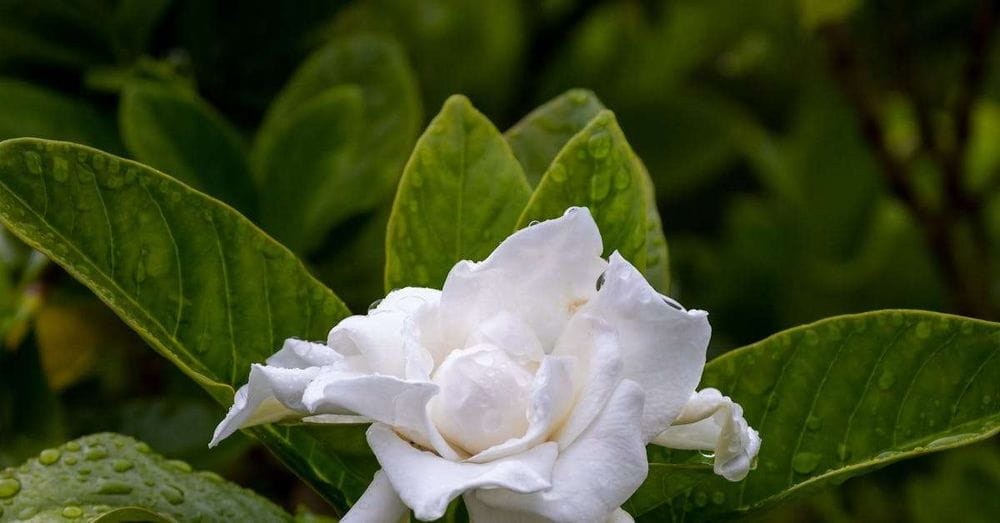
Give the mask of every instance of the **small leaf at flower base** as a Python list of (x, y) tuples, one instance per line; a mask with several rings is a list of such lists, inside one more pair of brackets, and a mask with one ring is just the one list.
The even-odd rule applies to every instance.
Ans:
[(336, 223), (365, 207), (363, 195), (372, 181), (355, 170), (355, 162), (361, 153), (357, 130), (363, 123), (363, 98), (359, 88), (347, 85), (332, 88), (279, 119), (259, 136), (252, 158), (261, 193), (261, 223), (266, 230), (295, 252), (307, 252), (318, 244)]
[(5, 500), (0, 514), (23, 520), (42, 521), (249, 521), (286, 522), (292, 520), (291, 516), (269, 501), (210, 472), (193, 471), (186, 462), (167, 459), (153, 452), (149, 446), (123, 435), (103, 433), (83, 437), (60, 446), (46, 449), (16, 469), (10, 468), (0, 472), (0, 499)]
[(445, 104), (418, 142), (404, 171), (393, 207), (387, 234), (386, 289), (410, 286), (440, 287), (452, 265), (463, 259), (482, 260), (511, 233), (530, 194), (530, 189), (521, 167), (504, 138), (486, 117), (474, 109), (466, 97), (452, 96)]
[[(350, 313), (337, 297), (309, 274), (299, 259), (229, 207), (149, 167), (80, 145), (32, 139), (0, 142), (0, 220), (10, 231), (57, 263), (92, 291), (154, 348), (226, 406), (231, 405), (235, 388), (245, 383), (251, 363), (266, 360), (289, 336), (322, 340), (331, 326)], [(345, 509), (345, 500), (361, 494), (370, 479), (365, 472), (351, 470), (336, 453), (336, 441), (318, 441), (318, 436), (297, 427), (264, 426), (249, 430), (332, 503)]]
[(647, 480), (625, 507), (640, 521), (709, 521), (741, 515), (768, 508), (797, 493), (837, 484), (853, 476), (905, 459), (986, 439), (1000, 432), (1000, 399), (996, 390), (1000, 377), (1000, 324), (934, 313), (913, 311), (883, 311), (833, 318), (786, 331), (713, 360), (706, 367), (701, 387), (719, 387), (744, 407), (747, 422), (761, 433), (762, 443), (757, 464), (744, 481), (733, 483), (715, 476), (708, 467), (689, 464), (690, 453), (650, 448), (651, 466)]
[(549, 167), (518, 221), (518, 228), (526, 227), (531, 221), (540, 221), (560, 216), (569, 207), (578, 206), (590, 208), (604, 240), (605, 257), (617, 250), (637, 268), (644, 271), (646, 263), (647, 207), (648, 196), (644, 173), (615, 118), (611, 111), (603, 111), (566, 144)]
[(226, 202), (246, 214), (253, 214), (256, 202), (245, 149), (235, 128), (220, 114), (193, 93), (179, 88), (142, 81), (134, 81), (126, 87), (122, 95), (119, 114), (120, 126), (126, 147), (135, 159), (161, 170), (194, 187)]
[(514, 152), (524, 169), (526, 177), (532, 186), (537, 186), (552, 161), (570, 139), (583, 129), (605, 107), (592, 91), (582, 89), (573, 89), (547, 102), (530, 113), (504, 133)]

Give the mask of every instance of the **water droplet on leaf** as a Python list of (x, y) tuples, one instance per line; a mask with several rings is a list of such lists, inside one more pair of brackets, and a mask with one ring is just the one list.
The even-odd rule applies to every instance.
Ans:
[(81, 517), (83, 515), (83, 511), (80, 507), (74, 506), (66, 506), (62, 511), (62, 516), (69, 519), (73, 519)]
[(587, 147), (591, 156), (600, 159), (608, 156), (611, 149), (611, 140), (609, 135), (605, 132), (594, 133), (588, 140)]
[(0, 499), (6, 499), (15, 496), (21, 489), (21, 482), (15, 478), (5, 478), (0, 480)]
[(792, 467), (794, 471), (800, 474), (810, 474), (817, 466), (821, 458), (820, 454), (812, 452), (807, 452), (803, 451), (795, 454), (792, 460)]
[(52, 464), (58, 461), (61, 455), (61, 451), (57, 449), (45, 449), (39, 454), (38, 461), (42, 464), (47, 466)]

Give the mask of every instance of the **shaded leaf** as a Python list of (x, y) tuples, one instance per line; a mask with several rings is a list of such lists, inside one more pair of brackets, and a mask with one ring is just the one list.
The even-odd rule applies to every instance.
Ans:
[(532, 221), (551, 219), (562, 215), (567, 208), (574, 206), (589, 207), (600, 229), (604, 241), (605, 257), (617, 250), (640, 270), (646, 270), (646, 207), (649, 196), (643, 170), (627, 142), (612, 113), (604, 110), (567, 143), (549, 167), (518, 221), (518, 228), (526, 226)]
[(167, 459), (152, 452), (149, 446), (126, 436), (103, 433), (83, 437), (55, 448), (46, 449), (17, 469), (8, 469), (0, 473), (0, 495), (11, 501), (3, 510), (20, 519), (49, 520), (86, 518), (101, 521), (237, 521), (291, 521), (291, 516), (269, 501), (210, 472), (195, 472), (186, 462)]
[(632, 514), (648, 521), (709, 520), (765, 509), (792, 495), (809, 489), (838, 484), (850, 477), (896, 461), (985, 439), (1000, 431), (1000, 402), (995, 385), (1000, 379), (1000, 325), (972, 319), (918, 311), (884, 311), (829, 319), (786, 331), (716, 359), (706, 366), (701, 387), (718, 387), (744, 407), (747, 421), (760, 432), (763, 442), (756, 467), (743, 482), (732, 483), (713, 475), (709, 468), (689, 466), (690, 452), (651, 450), (650, 477), (628, 503)]
[(137, 81), (127, 85), (122, 94), (119, 117), (123, 140), (128, 150), (137, 160), (161, 170), (192, 186), (228, 203), (244, 213), (252, 214), (255, 206), (253, 186), (243, 144), (235, 128), (219, 113), (193, 93), (175, 87), (148, 82)]
[[(228, 207), (148, 167), (79, 145), (28, 139), (0, 142), (0, 219), (11, 231), (44, 253), (92, 290), (149, 344), (207, 390), (219, 403), (230, 405), (235, 387), (245, 382), (250, 363), (264, 360), (287, 338), (323, 339), (330, 327), (349, 313), (338, 298), (309, 274), (296, 257)], [(332, 448), (336, 442), (319, 442), (314, 434), (296, 428), (265, 426), (249, 430), (331, 502), (343, 506), (343, 491), (354, 497), (370, 479), (346, 469), (338, 456), (316, 448)]]
[(0, 442), (0, 467), (14, 465), (48, 445), (56, 444), (65, 438), (61, 409), (58, 399), (48, 385), (40, 363), (38, 351), (33, 336), (28, 336), (16, 347), (0, 347)]
[(23, 82), (9, 79), (0, 79), (0, 112), (3, 116), (0, 120), (0, 140), (9, 138), (26, 137), (66, 140), (106, 149), (117, 149), (117, 138), (113, 123), (95, 108), (83, 102), (46, 89)]
[(386, 242), (386, 289), (414, 286), (440, 287), (452, 266), (461, 259), (482, 260), (511, 232), (530, 194), (530, 190), (520, 165), (504, 138), (486, 117), (474, 109), (467, 98), (455, 95), (449, 99), (418, 141), (404, 171), (389, 220)]
[(259, 181), (262, 225), (281, 242), (296, 252), (305, 252), (316, 246), (336, 223), (363, 207), (363, 197), (372, 182), (364, 177), (354, 176), (355, 160), (362, 155), (357, 130), (363, 123), (363, 101), (360, 89), (354, 86), (340, 86), (310, 100), (273, 124), (259, 138), (253, 150), (253, 165)]

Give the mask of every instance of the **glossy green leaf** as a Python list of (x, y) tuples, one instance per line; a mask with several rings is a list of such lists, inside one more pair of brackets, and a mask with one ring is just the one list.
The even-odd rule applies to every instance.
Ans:
[(468, 99), (462, 96), (452, 96), (445, 104), (418, 142), (406, 166), (395, 200), (387, 231), (386, 266), (386, 289), (410, 286), (428, 286), (440, 288), (453, 265), (462, 259), (482, 260), (505, 238), (510, 235), (530, 194), (530, 189), (521, 167), (504, 138), (488, 119), (472, 107)]
[[(290, 248), (300, 252), (314, 248), (332, 228), (347, 218), (378, 207), (390, 198), (418, 133), (422, 114), (415, 78), (400, 48), (387, 39), (371, 35), (362, 35), (336, 41), (318, 50), (306, 60), (274, 101), (257, 136), (252, 157), (262, 196), (262, 223)], [(303, 217), (304, 207), (306, 223), (298, 223)], [(355, 89), (355, 93), (347, 95), (347, 89)]]
[(612, 112), (604, 110), (566, 144), (549, 167), (520, 218), (518, 228), (526, 226), (532, 221), (551, 219), (562, 215), (569, 206), (589, 207), (602, 233), (606, 256), (617, 250), (640, 270), (646, 270), (646, 218), (648, 197), (645, 175)]
[(583, 89), (573, 89), (547, 102), (530, 113), (504, 133), (532, 186), (537, 186), (543, 175), (557, 155), (571, 138), (585, 128), (587, 124), (605, 108), (593, 92)]
[(123, 140), (130, 153), (139, 161), (168, 173), (191, 186), (226, 202), (244, 213), (252, 215), (255, 206), (253, 185), (246, 159), (246, 152), (237, 131), (221, 115), (195, 94), (172, 86), (137, 81), (127, 86), (122, 93), (119, 116)]
[(886, 311), (828, 319), (780, 333), (753, 345), (727, 354), (707, 364), (701, 387), (717, 387), (743, 406), (748, 423), (759, 431), (763, 442), (756, 467), (743, 482), (732, 483), (715, 476), (707, 466), (690, 465), (691, 453), (651, 449), (650, 477), (628, 503), (629, 512), (647, 521), (710, 520), (763, 509), (804, 490), (838, 484), (847, 478), (900, 460), (985, 439), (1000, 431), (1000, 397), (996, 391), (1000, 376), (1000, 324), (928, 312)]
[(671, 280), (669, 252), (662, 225), (662, 221), (658, 210), (654, 184), (645, 166), (637, 156), (633, 154), (633, 159), (640, 173), (639, 177), (642, 183), (642, 188), (645, 200), (645, 218), (646, 236), (645, 240), (646, 252), (646, 267), (644, 273), (651, 285), (663, 293), (669, 293)]
[[(234, 388), (245, 382), (250, 363), (264, 360), (287, 338), (321, 339), (348, 311), (337, 297), (311, 276), (296, 257), (232, 209), (146, 166), (79, 145), (28, 139), (0, 142), (0, 219), (14, 234), (44, 253), (92, 290), (152, 346), (207, 390), (221, 405), (231, 404)], [(343, 505), (342, 490), (353, 496), (366, 486), (368, 478), (346, 469), (337, 455), (316, 450), (333, 445), (300, 428), (265, 426), (250, 430), (332, 503)]]
[(0, 140), (21, 137), (31, 137), (66, 140), (107, 149), (117, 149), (117, 139), (113, 121), (104, 116), (95, 108), (83, 102), (37, 86), (16, 80), (8, 79), (0, 79), (0, 112), (3, 116), (0, 120)]
[(60, 446), (46, 449), (16, 469), (10, 468), (0, 473), (0, 499), (11, 502), (0, 506), (0, 518), (6, 513), (13, 519), (39, 521), (78, 520), (119, 521), (291, 521), (291, 516), (269, 501), (210, 472), (195, 472), (187, 462), (167, 459), (153, 452), (148, 445), (122, 435), (102, 433), (83, 437)]

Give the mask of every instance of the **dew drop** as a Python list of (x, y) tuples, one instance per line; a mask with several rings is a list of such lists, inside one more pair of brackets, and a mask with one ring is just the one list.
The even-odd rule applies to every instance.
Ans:
[(214, 483), (221, 483), (224, 481), (222, 477), (215, 472), (207, 471), (201, 471), (197, 473), (197, 474), (205, 479)]
[(822, 420), (819, 416), (812, 415), (807, 418), (806, 425), (809, 430), (816, 431), (821, 429), (823, 424)]
[(502, 421), (502, 415), (500, 411), (496, 409), (490, 409), (482, 414), (482, 427), (483, 431), (490, 433), (497, 431), (501, 427)]
[(569, 97), (570, 101), (577, 105), (583, 105), (587, 100), (587, 96), (585, 92), (579, 90), (575, 90), (569, 93)]
[(725, 494), (721, 491), (717, 491), (712, 494), (712, 503), (719, 505), (723, 504), (725, 501)]
[(133, 488), (130, 484), (124, 482), (111, 480), (104, 480), (101, 484), (98, 490), (98, 494), (119, 495), (125, 495), (132, 492)]
[(611, 149), (611, 140), (609, 135), (605, 132), (594, 133), (588, 140), (587, 148), (591, 156), (598, 159), (607, 157)]
[(805, 341), (808, 345), (813, 346), (817, 345), (819, 342), (819, 336), (815, 330), (809, 329), (805, 334)]
[(843, 462), (847, 461), (851, 456), (851, 451), (846, 444), (840, 443), (837, 447), (837, 455), (839, 460)]
[(170, 503), (174, 505), (178, 505), (184, 501), (184, 492), (178, 488), (170, 485), (165, 485), (161, 491), (162, 496)]
[(150, 448), (147, 444), (143, 442), (140, 442), (135, 445), (135, 450), (136, 450), (141, 453), (147, 453), (152, 452)]
[(133, 468), (133, 465), (131, 461), (124, 459), (116, 459), (113, 464), (113, 470), (120, 473), (125, 472)]
[(884, 370), (880, 375), (877, 382), (878, 388), (884, 391), (887, 391), (891, 389), (895, 383), (895, 377), (894, 373), (889, 370)]
[(383, 299), (377, 299), (370, 304), (368, 308), (368, 312), (370, 313), (375, 311), (381, 303), (382, 303)]
[(73, 465), (77, 464), (78, 460), (79, 459), (75, 456), (70, 455), (72, 456), (67, 456), (64, 460), (65, 463), (69, 465)]
[(593, 175), (590, 180), (590, 197), (595, 202), (600, 201), (607, 197), (610, 192), (611, 186), (610, 176), (605, 172), (598, 170)]
[(85, 459), (89, 461), (96, 461), (104, 459), (108, 456), (106, 449), (102, 446), (95, 446), (88, 449), (84, 454)]
[(706, 492), (701, 491), (696, 493), (694, 497), (694, 503), (699, 507), (703, 507), (707, 505), (709, 496)]
[(38, 460), (41, 464), (48, 466), (58, 461), (61, 455), (61, 451), (57, 449), (46, 449), (41, 451), (39, 455)]
[(922, 339), (926, 339), (930, 337), (931, 333), (931, 327), (929, 323), (925, 321), (920, 321), (917, 325), (915, 329), (916, 334), (918, 338)]
[(172, 467), (181, 472), (189, 473), (193, 470), (190, 464), (186, 462), (179, 460), (169, 460), (165, 463)]
[(715, 458), (715, 453), (711, 451), (700, 450), (699, 453), (702, 457), (706, 459), (711, 460)]
[(616, 171), (614, 175), (614, 187), (620, 191), (626, 189), (630, 185), (631, 181), (631, 177), (630, 172), (623, 168)]
[(548, 176), (552, 178), (552, 180), (558, 183), (565, 182), (568, 176), (567, 171), (564, 165), (560, 163), (555, 163), (550, 167)]
[(73, 519), (81, 517), (83, 515), (83, 511), (80, 507), (74, 506), (66, 506), (62, 511), (62, 516), (69, 519)]
[(817, 466), (821, 458), (820, 454), (812, 452), (799, 452), (794, 455), (792, 461), (792, 467), (794, 471), (800, 474), (810, 474)]
[(5, 478), (0, 480), (0, 499), (4, 499), (11, 498), (17, 494), (21, 489), (21, 482), (15, 478)]
[(61, 183), (67, 181), (69, 177), (69, 171), (68, 162), (63, 157), (56, 157), (53, 161), (53, 177), (55, 181)]
[(529, 222), (528, 227), (531, 227), (537, 225), (541, 223), (539, 220), (533, 220)]
[(17, 517), (22, 520), (27, 520), (33, 518), (37, 513), (37, 508), (33, 507), (25, 507), (18, 513)]
[(68, 442), (65, 446), (68, 451), (70, 451), (74, 452), (78, 451), (82, 448), (81, 447), (79, 443), (75, 441), (70, 441), (72, 442)]
[(28, 170), (31, 174), (38, 175), (42, 174), (42, 161), (39, 155), (34, 152), (28, 151), (24, 153), (24, 158), (26, 166)]

